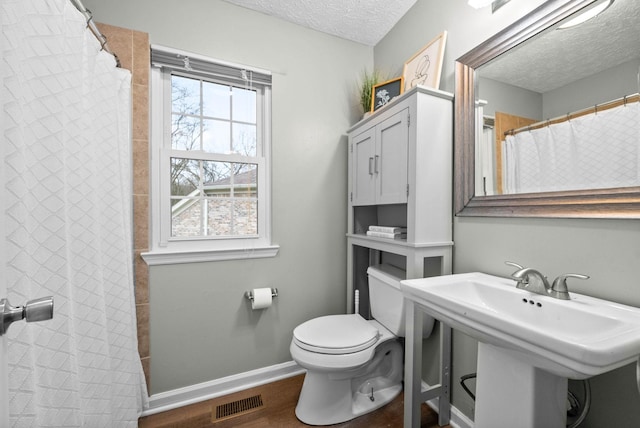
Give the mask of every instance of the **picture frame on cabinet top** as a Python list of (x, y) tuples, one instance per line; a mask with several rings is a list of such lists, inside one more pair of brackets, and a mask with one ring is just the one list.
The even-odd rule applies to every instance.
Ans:
[(441, 75), (447, 36), (447, 32), (444, 31), (424, 46), (417, 52), (404, 64), (403, 75), (405, 92), (414, 87), (419, 85), (435, 89), (439, 89)]
[(372, 89), (371, 104), (371, 113), (387, 105), (404, 92), (404, 87), (403, 78), (399, 77), (374, 85)]

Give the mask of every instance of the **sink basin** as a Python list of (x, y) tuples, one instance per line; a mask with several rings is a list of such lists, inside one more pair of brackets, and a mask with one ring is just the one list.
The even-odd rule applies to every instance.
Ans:
[(438, 319), (482, 342), (502, 348), (518, 359), (558, 376), (576, 379), (582, 379), (597, 375), (636, 361), (640, 352), (640, 309), (571, 292), (571, 300), (561, 300), (515, 288), (516, 281), (481, 273), (470, 273), (401, 281), (401, 287), (405, 296), (425, 307), (426, 311)]

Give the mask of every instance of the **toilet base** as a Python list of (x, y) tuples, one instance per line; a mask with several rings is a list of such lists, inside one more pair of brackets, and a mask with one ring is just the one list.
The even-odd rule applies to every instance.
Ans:
[(330, 373), (308, 370), (303, 385), (295, 412), (298, 419), (303, 422), (310, 425), (329, 425), (347, 421), (375, 410), (387, 404), (400, 394), (402, 387), (403, 350), (398, 340), (392, 340), (380, 344), (373, 359), (367, 364), (351, 372)]

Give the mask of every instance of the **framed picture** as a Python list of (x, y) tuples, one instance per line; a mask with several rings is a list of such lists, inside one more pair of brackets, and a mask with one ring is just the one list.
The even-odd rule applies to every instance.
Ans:
[(447, 35), (446, 30), (423, 47), (404, 64), (403, 76), (404, 80), (404, 92), (418, 85), (424, 86), (437, 89), (439, 88), (442, 66)]
[(382, 107), (386, 106), (388, 104), (396, 97), (404, 92), (403, 77), (396, 78), (386, 81), (373, 86), (371, 100), (371, 112), (375, 111)]

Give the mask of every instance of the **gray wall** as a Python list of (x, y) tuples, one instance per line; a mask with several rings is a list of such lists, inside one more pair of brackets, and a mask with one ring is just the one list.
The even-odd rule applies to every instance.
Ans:
[(639, 86), (638, 76), (640, 64), (640, 59), (632, 60), (542, 94), (486, 78), (480, 78), (478, 93), (479, 98), (489, 102), (484, 108), (484, 114), (491, 116), (497, 111), (539, 120), (551, 119), (563, 116), (568, 113), (577, 111), (639, 92)]
[[(292, 329), (300, 322), (314, 316), (345, 311), (346, 152), (343, 133), (357, 118), (356, 102), (350, 94), (361, 69), (372, 64), (392, 75), (401, 75), (403, 62), (443, 30), (449, 31), (441, 88), (450, 92), (454, 90), (453, 60), (543, 2), (541, 0), (513, 1), (492, 15), (487, 8), (476, 11), (467, 6), (466, 0), (420, 0), (391, 32), (373, 49), (327, 36), (215, 0), (109, 0), (83, 0), (98, 21), (150, 33), (151, 42), (274, 70), (273, 183), (274, 239), (282, 248), (276, 259), (209, 263), (156, 267), (150, 270), (152, 394), (290, 360), (288, 349)], [(592, 280), (572, 283), (573, 290), (640, 307), (640, 222), (616, 220), (492, 219), (456, 218), (454, 222), (454, 268), (456, 272), (481, 271), (502, 275), (510, 274), (503, 260), (512, 260), (536, 267), (552, 277), (567, 270), (591, 274)], [(640, 403), (631, 366), (592, 379), (594, 403), (585, 427), (640, 426)], [(460, 333), (454, 336), (453, 375), (453, 404), (470, 416), (474, 405), (458, 385), (459, 376), (475, 371), (476, 343)], [(281, 290), (274, 307), (262, 313), (252, 313), (241, 295), (248, 288), (273, 285)]]
[(539, 120), (543, 117), (542, 113), (543, 109), (543, 96), (538, 93), (511, 85), (499, 82), (491, 79), (481, 78), (479, 82), (478, 98), (488, 102), (483, 108), (483, 114), (486, 116), (495, 116), (495, 112), (500, 112)]
[[(507, 259), (538, 268), (550, 277), (569, 271), (591, 274), (590, 281), (574, 281), (570, 286), (574, 291), (640, 307), (640, 224), (639, 220), (527, 219), (458, 218), (454, 220), (454, 269), (456, 273), (479, 271), (506, 276), (512, 271), (502, 263)], [(449, 34), (446, 50), (441, 89), (453, 91), (453, 61), (460, 56), (542, 2), (538, 1), (516, 1), (509, 3), (492, 16), (488, 8), (476, 11), (467, 6), (466, 0), (441, 1), (437, 0), (419, 0), (403, 19), (374, 49), (376, 66), (383, 68), (393, 64), (401, 64), (421, 46), (445, 29)], [(635, 387), (635, 371), (633, 366), (628, 366), (591, 379), (593, 403), (584, 427), (640, 427), (640, 397)], [(453, 386), (452, 397), (454, 405), (470, 417), (473, 413), (473, 402), (459, 386), (459, 376), (476, 371), (476, 342), (462, 334), (454, 333), (453, 352)]]
[(552, 118), (561, 116), (567, 113), (591, 107), (595, 105), (636, 93), (640, 91), (638, 76), (640, 64), (640, 60), (634, 59), (601, 72), (549, 92), (543, 94), (543, 118)]
[[(355, 87), (362, 70), (373, 65), (373, 48), (310, 30), (217, 0), (84, 0), (85, 6), (93, 12), (96, 21), (149, 33), (151, 42), (224, 60), (271, 70), (274, 74), (272, 151), (273, 155), (273, 241), (282, 247), (277, 257), (257, 260), (186, 264), (156, 267), (150, 269), (150, 299), (151, 393), (158, 393), (284, 362), (290, 361), (289, 345), (293, 328), (307, 319), (321, 315), (344, 312), (346, 305), (346, 191), (347, 157), (345, 132), (359, 117)], [(255, 287), (278, 287), (280, 295), (270, 309), (252, 313), (243, 296), (244, 292)]]

